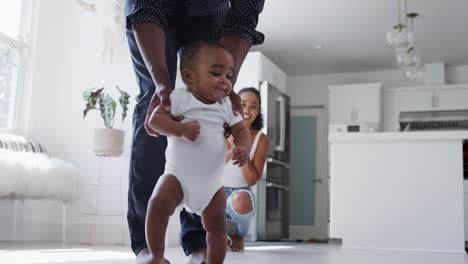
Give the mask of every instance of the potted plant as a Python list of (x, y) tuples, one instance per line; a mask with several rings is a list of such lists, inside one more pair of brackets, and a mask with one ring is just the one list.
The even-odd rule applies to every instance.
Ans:
[[(94, 132), (94, 145), (93, 149), (97, 156), (118, 157), (123, 153), (124, 139), (125, 132), (120, 129), (113, 129), (117, 104), (115, 100), (107, 93), (103, 92), (104, 87), (100, 88), (93, 88), (86, 90), (83, 94), (83, 98), (86, 103), (86, 108), (83, 112), (83, 117), (84, 119), (90, 110), (99, 110), (104, 122), (105, 128), (97, 128)], [(120, 94), (119, 101), (122, 108), (122, 122), (123, 122), (127, 114), (130, 95), (128, 93), (116, 86), (116, 87)]]

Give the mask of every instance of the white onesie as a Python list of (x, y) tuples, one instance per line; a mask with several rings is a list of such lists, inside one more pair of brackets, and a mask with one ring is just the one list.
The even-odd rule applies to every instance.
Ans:
[(222, 178), (224, 165), (227, 153), (226, 141), (225, 141), (223, 124), (226, 122), (231, 126), (243, 120), (240, 115), (234, 117), (230, 99), (226, 97), (215, 103), (211, 104), (206, 104), (201, 102), (191, 93), (185, 88), (181, 89), (175, 89), (170, 95), (172, 115), (185, 117), (181, 122), (185, 123), (194, 120), (198, 120), (200, 125), (200, 134), (194, 143), (181, 137), (168, 137), (168, 145), (166, 151), (166, 157), (165, 174), (172, 174), (178, 179), (181, 185), (184, 196), (181, 205), (184, 205), (187, 211), (201, 215), (203, 211), (209, 204), (214, 195), (223, 185)]

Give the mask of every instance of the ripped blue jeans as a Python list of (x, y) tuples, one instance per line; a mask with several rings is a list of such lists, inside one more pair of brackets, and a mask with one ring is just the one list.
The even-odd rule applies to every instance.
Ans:
[[(239, 188), (225, 187), (226, 195), (227, 199), (226, 210), (226, 216), (235, 222), (237, 226), (237, 234), (242, 237), (244, 237), (247, 235), (250, 225), (251, 221), (254, 217), (256, 213), (256, 205), (255, 196), (252, 191), (250, 187), (243, 187)], [(239, 192), (245, 192), (249, 195), (253, 210), (245, 214), (239, 214), (235, 209), (233, 205), (232, 198), (234, 194)]]

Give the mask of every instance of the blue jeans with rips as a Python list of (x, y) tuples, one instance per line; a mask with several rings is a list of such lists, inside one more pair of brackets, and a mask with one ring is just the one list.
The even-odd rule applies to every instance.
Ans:
[[(232, 188), (234, 187), (225, 187), (227, 199), (226, 210), (226, 216), (235, 222), (237, 227), (237, 234), (242, 237), (244, 237), (247, 235), (250, 225), (250, 224), (256, 213), (256, 199), (250, 187)], [(235, 209), (233, 205), (232, 199), (233, 195), (240, 192), (245, 192), (249, 195), (253, 209), (253, 210), (245, 214), (239, 214)]]

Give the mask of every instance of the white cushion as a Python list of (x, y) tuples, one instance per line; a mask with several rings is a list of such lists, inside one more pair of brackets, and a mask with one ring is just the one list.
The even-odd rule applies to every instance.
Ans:
[(8, 150), (0, 150), (0, 198), (7, 199), (42, 199), (72, 202), (77, 198), (79, 190), (79, 172), (74, 166), (67, 162), (57, 158), (53, 158), (41, 153), (19, 152)]

